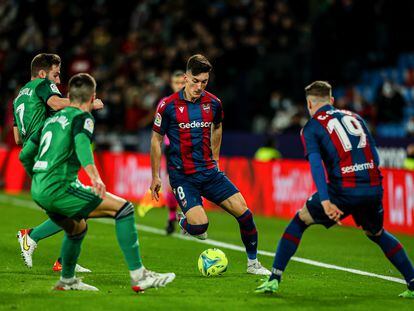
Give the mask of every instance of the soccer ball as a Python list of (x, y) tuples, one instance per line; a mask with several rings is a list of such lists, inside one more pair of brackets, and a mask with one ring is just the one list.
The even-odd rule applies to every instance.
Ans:
[(198, 262), (198, 268), (200, 272), (203, 276), (216, 276), (220, 275), (226, 271), (228, 264), (228, 260), (224, 252), (216, 248), (208, 249), (202, 252), (199, 257)]

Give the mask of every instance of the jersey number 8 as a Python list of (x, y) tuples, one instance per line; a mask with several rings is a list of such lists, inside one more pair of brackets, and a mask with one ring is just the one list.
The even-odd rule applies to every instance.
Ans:
[(356, 148), (363, 148), (367, 145), (367, 140), (366, 135), (362, 126), (360, 122), (353, 116), (346, 115), (341, 118), (341, 120), (334, 118), (329, 121), (327, 125), (328, 132), (331, 134), (335, 131), (340, 141), (345, 152), (351, 151), (353, 147), (349, 138), (347, 134), (359, 137), (359, 142)]

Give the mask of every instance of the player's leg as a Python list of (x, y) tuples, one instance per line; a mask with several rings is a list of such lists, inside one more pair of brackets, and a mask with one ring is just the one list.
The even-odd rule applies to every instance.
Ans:
[(53, 289), (58, 290), (74, 290), (95, 291), (99, 291), (96, 287), (83, 283), (80, 279), (75, 277), (75, 270), (80, 253), (82, 243), (87, 232), (87, 225), (84, 219), (75, 220), (59, 214), (53, 213), (48, 213), (54, 222), (64, 229), (65, 235), (63, 240), (61, 252), (62, 260), (62, 270), (60, 279)]
[(407, 283), (408, 290), (400, 295), (401, 297), (408, 298), (414, 298), (414, 268), (404, 248), (397, 238), (383, 228), (383, 208), (381, 202), (375, 203), (375, 200), (370, 200), (373, 207), (372, 208), (368, 208), (363, 212), (357, 213), (353, 215), (356, 222), (362, 226), (368, 238), (379, 246), (387, 258), (403, 276)]
[(185, 176), (178, 173), (174, 173), (169, 176), (172, 189), (176, 199), (183, 213), (180, 217), (179, 221), (179, 225), (183, 231), (185, 233), (202, 240), (207, 239), (207, 231), (209, 223), (207, 216), (202, 206), (202, 201), (200, 191), (198, 186), (199, 180), (193, 176)]
[(140, 291), (152, 287), (160, 287), (172, 282), (175, 277), (175, 273), (166, 273), (162, 274), (153, 272), (146, 269), (143, 265), (140, 253), (137, 230), (135, 224), (134, 207), (132, 203), (127, 201), (124, 199), (107, 192), (105, 197), (99, 205), (99, 206), (89, 213), (89, 218), (111, 217), (115, 219), (116, 234), (118, 242), (128, 266), (131, 278), (132, 289), (135, 291)]
[(202, 185), (202, 195), (209, 200), (220, 206), (237, 220), (239, 226), (241, 238), (246, 250), (247, 258), (247, 272), (252, 274), (269, 275), (270, 271), (263, 267), (257, 258), (258, 236), (257, 229), (251, 212), (248, 208), (244, 198), (232, 182), (226, 177), (224, 173), (216, 169), (204, 172), (205, 178)]
[(278, 244), (272, 267), (272, 273), (268, 280), (255, 289), (257, 293), (272, 293), (277, 291), (282, 278), (282, 275), (286, 268), (290, 260), (297, 250), (304, 232), (311, 224), (321, 224), (328, 228), (335, 224), (325, 213), (321, 204), (318, 193), (314, 193), (307, 201), (299, 212), (295, 214), (295, 215), (286, 228)]

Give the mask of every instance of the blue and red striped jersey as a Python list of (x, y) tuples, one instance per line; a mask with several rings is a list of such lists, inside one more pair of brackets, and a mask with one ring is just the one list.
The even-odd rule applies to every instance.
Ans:
[(382, 191), (382, 177), (379, 168), (379, 159), (374, 140), (366, 125), (364, 120), (357, 114), (346, 110), (338, 110), (329, 104), (319, 109), (315, 114), (307, 123), (302, 130), (301, 136), (305, 151), (305, 157), (314, 152), (320, 154), (326, 169), (330, 188), (336, 192), (352, 195), (375, 194)]
[(216, 167), (216, 161), (213, 161), (211, 145), (211, 128), (213, 124), (218, 124), (222, 122), (224, 115), (221, 102), (217, 97), (206, 91), (202, 93), (200, 98), (195, 102), (184, 100), (183, 89), (162, 100), (159, 104), (156, 112), (153, 126), (153, 130), (162, 135), (166, 135), (170, 141), (168, 163), (168, 169), (180, 170), (186, 174), (191, 174)]

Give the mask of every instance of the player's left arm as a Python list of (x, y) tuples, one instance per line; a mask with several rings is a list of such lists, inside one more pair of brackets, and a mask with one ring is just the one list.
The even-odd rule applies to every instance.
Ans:
[(212, 131), (211, 142), (213, 158), (217, 163), (218, 165), (221, 145), (222, 139), (222, 123), (214, 124), (213, 122)]
[(222, 106), (222, 102), (217, 97), (213, 102), (214, 105), (216, 105), (215, 113), (214, 115), (212, 128), (211, 143), (212, 152), (213, 158), (216, 162), (218, 166), (219, 164), (219, 159), (220, 151), (222, 140), (222, 122), (224, 118), (224, 111)]
[(80, 116), (73, 119), (73, 130), (75, 150), (78, 159), (90, 179), (95, 193), (101, 198), (105, 197), (106, 187), (102, 180), (98, 171), (94, 163), (94, 159), (93, 154), (91, 147), (91, 141), (94, 129), (94, 122), (92, 116), (85, 114)]
[(41, 132), (39, 131), (38, 133), (34, 133), (27, 142), (24, 147), (21, 151), (19, 155), (19, 159), (24, 167), (27, 174), (31, 177), (33, 176), (33, 167), (35, 162), (35, 158), (38, 152), (40, 136)]

